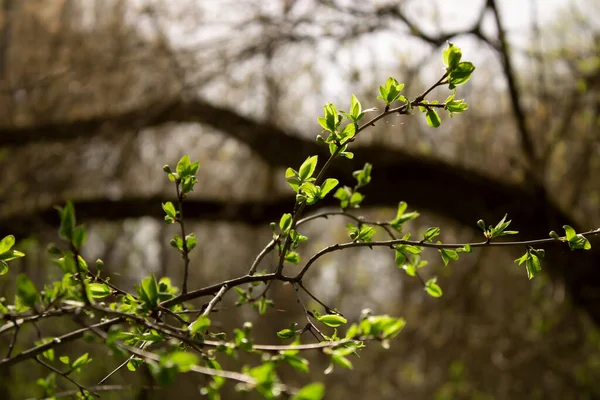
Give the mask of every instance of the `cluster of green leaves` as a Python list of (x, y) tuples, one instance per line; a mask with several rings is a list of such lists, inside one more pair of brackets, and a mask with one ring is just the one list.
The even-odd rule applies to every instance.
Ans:
[(8, 261), (25, 256), (25, 254), (17, 250), (12, 249), (15, 243), (15, 238), (13, 235), (9, 235), (0, 240), (0, 275), (5, 275), (8, 271)]
[(531, 279), (543, 269), (541, 269), (540, 258), (544, 258), (545, 252), (543, 249), (538, 249), (528, 248), (525, 254), (521, 257), (514, 261), (519, 265), (525, 263), (527, 274), (529, 279)]
[(354, 171), (353, 176), (357, 182), (354, 188), (347, 186), (342, 187), (337, 189), (336, 193), (334, 194), (334, 198), (340, 200), (340, 206), (343, 211), (347, 210), (349, 208), (359, 208), (362, 201), (366, 197), (357, 190), (369, 184), (371, 180), (372, 165), (369, 163), (365, 163), (364, 167), (360, 170)]
[(199, 168), (199, 162), (191, 162), (189, 155), (184, 155), (178, 162), (174, 173), (168, 165), (163, 166), (163, 170), (168, 176), (169, 180), (181, 185), (181, 194), (184, 195), (193, 191), (197, 181), (196, 175)]
[(478, 220), (477, 224), (483, 231), (484, 236), (487, 240), (491, 240), (501, 236), (518, 234), (518, 231), (507, 231), (506, 229), (512, 221), (510, 220), (506, 221), (507, 215), (505, 215), (498, 224), (494, 227), (490, 225), (486, 230), (485, 223), (482, 219)]
[[(529, 246), (523, 256), (515, 260), (516, 264), (521, 265), (525, 264), (528, 277), (530, 279), (542, 271), (540, 259), (544, 258), (545, 254), (545, 249), (535, 249)], [(571, 250), (591, 250), (591, 245), (588, 239), (581, 234), (577, 234), (575, 230), (570, 225), (564, 225), (565, 235), (564, 237), (560, 237), (555, 231), (551, 231), (549, 235), (552, 238), (562, 242), (566, 242)]]
[(297, 202), (305, 202), (309, 205), (313, 205), (319, 200), (323, 199), (328, 193), (336, 187), (339, 182), (337, 179), (331, 178), (326, 179), (321, 186), (315, 184), (316, 179), (313, 175), (317, 166), (318, 156), (312, 156), (307, 158), (300, 167), (298, 171), (289, 167), (286, 171), (285, 176), (288, 183), (296, 193), (296, 198)]
[(430, 127), (439, 127), (441, 124), (441, 119), (435, 108), (442, 107), (448, 112), (450, 117), (457, 113), (461, 113), (467, 110), (468, 106), (463, 99), (455, 99), (456, 93), (456, 87), (465, 83), (469, 80), (475, 69), (474, 65), (468, 61), (461, 61), (462, 57), (462, 52), (460, 48), (449, 42), (448, 48), (444, 50), (442, 59), (446, 69), (444, 76), (438, 85), (448, 84), (449, 89), (454, 92), (445, 99), (442, 104), (435, 100), (431, 102), (424, 100), (419, 104), (419, 110), (423, 113), (425, 113), (426, 121)]

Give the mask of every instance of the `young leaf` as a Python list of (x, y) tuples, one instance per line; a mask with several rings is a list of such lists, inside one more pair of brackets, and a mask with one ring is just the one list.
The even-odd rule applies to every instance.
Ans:
[(315, 170), (317, 164), (318, 156), (311, 156), (310, 158), (309, 156), (301, 166), (299, 170), (299, 177), (301, 181), (305, 181), (306, 180), (312, 176)]
[(191, 163), (190, 159), (188, 155), (184, 155), (179, 161), (176, 167), (176, 172), (180, 178), (183, 177), (190, 175)]
[(366, 186), (371, 180), (371, 175), (372, 165), (369, 163), (365, 163), (365, 164), (362, 170), (357, 170), (352, 173), (353, 177), (357, 180), (357, 186), (358, 188)]
[(449, 42), (448, 44), (448, 48), (443, 51), (443, 62), (446, 67), (448, 71), (450, 71), (457, 67), (459, 63), (462, 56), (462, 52), (461, 49), (455, 46)]
[(89, 358), (89, 355), (90, 354), (86, 353), (84, 354), (75, 360), (71, 366), (72, 369), (77, 370), (83, 366), (84, 365), (92, 361), (93, 360)]
[(4, 261), (0, 260), (0, 276), (4, 275), (9, 272), (8, 264)]
[(286, 172), (285, 173), (285, 177), (288, 183), (297, 194), (301, 181), (298, 172), (291, 168), (287, 168)]
[(440, 118), (438, 114), (434, 109), (431, 109), (427, 111), (426, 116), (426, 120), (429, 126), (436, 128), (440, 126), (441, 122)]
[(24, 274), (20, 274), (17, 278), (17, 294), (21, 300), (24, 305), (28, 307), (33, 307), (38, 299), (39, 295), (37, 290), (33, 282)]
[(440, 234), (440, 228), (438, 227), (431, 227), (427, 229), (427, 230), (424, 234), (424, 241), (433, 241), (431, 240)]
[(297, 392), (291, 400), (323, 400), (325, 391), (323, 384), (319, 383), (313, 383), (303, 387), (300, 391)]
[(323, 199), (327, 194), (337, 186), (339, 182), (337, 179), (331, 178), (327, 178), (323, 184), (321, 186), (319, 193), (319, 198)]
[(211, 323), (209, 317), (204, 315), (200, 315), (193, 323), (188, 326), (188, 329), (192, 335), (194, 335), (199, 332), (204, 333), (205, 330), (209, 327)]
[(109, 286), (103, 283), (91, 283), (87, 285), (88, 289), (92, 298), (103, 298), (111, 295), (113, 293), (112, 292)]
[(195, 233), (192, 233), (186, 236), (186, 246), (188, 250), (189, 251), (190, 251), (196, 247), (197, 243), (197, 239), (195, 235)]
[(0, 241), (0, 254), (6, 253), (7, 252), (12, 248), (15, 243), (15, 238), (13, 235), (9, 235), (5, 237)]
[[(447, 266), (450, 260), (455, 261), (459, 258), (458, 254), (455, 250), (447, 249), (438, 249), (438, 250), (441, 255), (443, 261), (446, 266)], [(438, 243), (442, 244), (439, 242), (438, 242)]]
[(529, 252), (529, 256), (526, 261), (526, 268), (529, 280), (530, 279), (531, 279), (537, 274), (541, 271), (541, 267), (540, 262), (538, 256)]
[(279, 224), (279, 226), (281, 230), (281, 232), (285, 232), (289, 230), (291, 226), (292, 219), (292, 215), (289, 213), (285, 213), (281, 218)]
[(347, 321), (346, 319), (340, 315), (332, 314), (325, 314), (327, 315), (322, 315), (316, 318), (319, 320), (319, 321), (326, 325), (330, 327), (338, 327), (348, 322)]
[(60, 219), (61, 221), (59, 231), (59, 235), (63, 240), (71, 241), (73, 236), (73, 231), (76, 224), (75, 213), (73, 205), (70, 201), (67, 201), (64, 208), (59, 208)]
[(457, 86), (466, 83), (470, 79), (471, 75), (475, 69), (475, 68), (471, 62), (460, 62), (452, 71), (449, 76), (448, 80), (450, 89), (454, 89)]
[(358, 121), (360, 115), (362, 111), (362, 107), (359, 101), (356, 96), (352, 93), (351, 103), (350, 114), (352, 117), (353, 121)]
[(430, 296), (435, 297), (441, 297), (443, 293), (442, 290), (439, 285), (436, 284), (436, 278), (432, 278), (427, 281), (425, 285), (425, 289)]

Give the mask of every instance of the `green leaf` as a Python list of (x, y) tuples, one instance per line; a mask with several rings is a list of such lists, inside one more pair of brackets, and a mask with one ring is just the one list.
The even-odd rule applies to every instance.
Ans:
[(404, 223), (414, 219), (418, 217), (420, 213), (416, 212), (404, 213), (407, 208), (407, 203), (403, 202), (400, 202), (398, 207), (396, 219), (391, 222), (391, 226), (396, 230), (401, 231), (401, 225)]
[(202, 315), (201, 314), (194, 322), (188, 326), (188, 329), (192, 335), (194, 335), (199, 332), (204, 333), (209, 326), (210, 328), (211, 322), (208, 316)]
[(317, 317), (317, 320), (328, 326), (333, 328), (338, 327), (348, 322), (347, 321), (346, 319), (340, 315), (332, 314), (326, 314)]
[(288, 251), (285, 258), (285, 261), (294, 264), (298, 264), (300, 261), (300, 257), (299, 253), (292, 251)]
[(433, 241), (431, 240), (440, 234), (440, 228), (438, 227), (429, 227), (424, 234), (424, 241)]
[(339, 135), (339, 138), (340, 142), (344, 142), (354, 137), (356, 133), (357, 127), (358, 126), (354, 123), (351, 123), (347, 124)]
[(538, 256), (529, 252), (529, 256), (526, 261), (526, 268), (529, 280), (530, 279), (531, 279), (542, 270), (540, 262)]
[(329, 126), (327, 124), (327, 119), (323, 117), (319, 117), (318, 120), (319, 123), (322, 127), (324, 131), (330, 131), (331, 133)]
[(332, 359), (335, 363), (347, 369), (353, 369), (353, 365), (352, 364), (346, 357), (342, 356), (333, 356)]
[(5, 262), (10, 261), (14, 259), (23, 257), (26, 255), (25, 254), (17, 250), (12, 249), (6, 252), (0, 254), (0, 261), (4, 261)]
[(327, 178), (321, 186), (319, 193), (319, 197), (322, 199), (332, 190), (338, 185), (339, 181), (337, 179), (331, 178)]
[(180, 178), (190, 175), (191, 169), (191, 163), (190, 159), (188, 155), (184, 155), (178, 162), (177, 166), (176, 167), (176, 172)]
[[(396, 246), (395, 253), (395, 264), (396, 264), (398, 268), (404, 268), (404, 264), (407, 258), (404, 252), (403, 252), (397, 247)], [(414, 272), (411, 274), (407, 269), (407, 273), (412, 276), (416, 276)]]
[(349, 202), (349, 206), (355, 208), (359, 207), (360, 204), (364, 198), (364, 197), (361, 193), (357, 192), (354, 192), (350, 198)]
[(177, 234), (175, 234), (173, 239), (171, 239), (170, 244), (173, 247), (183, 252), (183, 239)]
[(195, 235), (195, 233), (192, 233), (186, 236), (186, 246), (188, 250), (188, 252), (195, 248), (197, 244), (197, 239)]
[(198, 358), (195, 354), (179, 351), (171, 354), (167, 357), (165, 364), (167, 366), (171, 366), (168, 364), (172, 364), (178, 367), (179, 372), (186, 372), (190, 370), (194, 366), (198, 365)]
[(372, 165), (369, 163), (365, 163), (365, 164), (362, 170), (357, 170), (352, 173), (353, 177), (357, 180), (357, 184), (358, 188), (366, 186), (371, 181), (371, 177)]
[(87, 285), (88, 289), (92, 298), (103, 298), (111, 295), (113, 293), (112, 292), (109, 286), (103, 283), (91, 283)]
[(6, 253), (7, 252), (12, 248), (15, 243), (15, 238), (13, 235), (9, 235), (5, 237), (0, 241), (0, 254)]
[(404, 87), (404, 84), (399, 84), (397, 80), (391, 77), (389, 77), (386, 82), (385, 87), (380, 86), (379, 88), (380, 94), (379, 98), (384, 100), (388, 106), (393, 102), (398, 99), (402, 100), (403, 96), (400, 95), (400, 93)]
[(156, 308), (158, 304), (158, 285), (154, 276), (154, 274), (142, 280), (142, 290), (145, 295), (145, 299), (143, 299), (148, 306), (152, 309)]
[(84, 227), (80, 225), (73, 228), (73, 236), (72, 241), (74, 246), (78, 249), (82, 247), (86, 240), (86, 233)]
[(162, 207), (166, 214), (168, 216), (175, 220), (177, 213), (177, 212), (172, 202), (167, 202), (162, 204)]
[(139, 358), (135, 357), (134, 356), (127, 364), (127, 368), (128, 370), (133, 372), (137, 370), (137, 368), (143, 364), (143, 360)]
[(426, 120), (429, 126), (434, 127), (436, 128), (440, 126), (441, 122), (440, 118), (438, 114), (434, 109), (431, 109), (427, 111), (426, 116)]
[(5, 261), (1, 260), (0, 261), (0, 276), (5, 274), (8, 273), (9, 270), (8, 265)]
[(298, 172), (291, 168), (288, 168), (285, 173), (285, 177), (288, 183), (297, 194), (301, 181)]
[(76, 370), (83, 366), (84, 365), (92, 361), (93, 360), (89, 358), (89, 354), (87, 353), (84, 354), (75, 360), (71, 366), (72, 369)]
[(17, 294), (20, 299), (25, 306), (29, 307), (33, 307), (38, 299), (39, 295), (37, 290), (33, 282), (24, 274), (20, 274), (17, 278)]
[(59, 208), (59, 213), (61, 221), (59, 231), (59, 236), (63, 239), (68, 241), (72, 241), (73, 235), (73, 231), (75, 227), (76, 221), (75, 217), (75, 213), (73, 205), (70, 201), (67, 201), (64, 208)]
[(470, 244), (466, 244), (461, 248), (457, 248), (456, 251), (458, 253), (471, 253), (472, 249)]
[(297, 370), (307, 373), (309, 372), (308, 362), (309, 361), (305, 359), (295, 355), (287, 355), (287, 354), (283, 356), (283, 361), (287, 362), (288, 364)]
[(524, 255), (514, 261), (516, 263), (519, 265), (521, 265), (526, 262), (529, 257), (529, 251), (527, 251)]
[[(448, 265), (449, 261), (456, 261), (459, 257), (458, 253), (454, 250), (448, 249), (438, 249), (439, 252), (445, 265)], [(437, 243), (441, 244), (440, 242)]]
[(450, 71), (457, 67), (459, 63), (462, 56), (462, 53), (461, 49), (455, 46), (449, 42), (448, 44), (448, 48), (443, 51), (443, 62), (446, 67), (448, 71)]
[(362, 107), (359, 101), (356, 96), (352, 94), (350, 111), (350, 115), (352, 116), (353, 121), (358, 121), (360, 115), (362, 111)]
[(318, 158), (318, 156), (311, 156), (310, 158), (309, 156), (301, 166), (299, 170), (299, 176), (300, 180), (304, 181), (311, 177), (313, 174), (315, 170), (317, 164)]
[(475, 68), (471, 62), (460, 62), (451, 72), (448, 79), (449, 83), (449, 88), (453, 89), (457, 86), (465, 83), (469, 80)]
[(319, 400), (323, 399), (325, 393), (325, 389), (323, 384), (319, 383), (313, 383), (303, 387), (291, 400)]
[(386, 324), (382, 331), (382, 336), (384, 339), (393, 338), (397, 336), (402, 330), (406, 326), (406, 321), (402, 318), (391, 318), (391, 322)]
[(340, 200), (340, 206), (343, 210), (344, 209), (348, 208), (352, 194), (352, 189), (346, 186), (337, 189), (336, 193), (334, 194), (334, 198), (336, 198)]
[(279, 224), (279, 226), (281, 230), (281, 232), (285, 232), (289, 230), (291, 226), (292, 219), (292, 215), (289, 213), (285, 213), (281, 218)]
[(567, 241), (570, 241), (575, 238), (576, 234), (576, 232), (572, 227), (568, 225), (564, 225), (563, 228), (565, 230)]
[(441, 297), (443, 293), (442, 290), (439, 285), (436, 284), (436, 278), (432, 278), (427, 281), (425, 285), (425, 289), (430, 296), (435, 297)]
[(67, 356), (63, 356), (59, 357), (59, 360), (64, 364), (69, 365), (70, 363), (70, 358)]
[(461, 113), (467, 110), (468, 106), (465, 102), (464, 104), (464, 99), (460, 99), (462, 100), (456, 100), (448, 102), (446, 102), (446, 104), (444, 108), (449, 112), (450, 117), (452, 117), (454, 113)]
[(296, 335), (295, 328), (287, 328), (277, 332), (277, 336), (282, 339), (290, 339), (295, 337)]

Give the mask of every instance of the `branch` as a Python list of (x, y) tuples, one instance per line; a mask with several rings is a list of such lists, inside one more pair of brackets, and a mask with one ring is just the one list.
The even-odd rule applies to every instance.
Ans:
[(92, 389), (85, 387), (87, 386), (82, 385), (73, 379), (69, 377), (67, 373), (62, 372), (51, 365), (46, 363), (36, 356), (35, 361), (51, 371), (61, 376), (79, 388), (79, 392), (83, 395), (85, 390), (95, 397), (100, 397), (98, 393), (94, 392)]
[(103, 329), (123, 321), (123, 318), (115, 318), (84, 328), (82, 328), (64, 335), (56, 338), (52, 341), (26, 350), (11, 358), (5, 358), (0, 361), (0, 370), (9, 368), (11, 366), (23, 361), (34, 357), (46, 351), (60, 346), (83, 337), (84, 333), (93, 328), (98, 329)]
[(222, 298), (229, 288), (227, 284), (224, 284), (214, 297), (208, 304), (206, 308), (203, 312), (202, 315), (204, 316), (208, 316), (215, 306)]
[[(500, 44), (500, 54), (505, 77), (507, 81), (511, 103), (521, 140), (522, 147), (528, 163), (528, 169), (534, 169), (537, 159), (531, 133), (528, 128), (525, 113), (522, 106), (519, 92), (517, 85), (514, 71), (512, 66), (512, 62), (506, 36), (495, 0), (488, 0), (488, 4), (494, 16), (498, 31), (498, 37)], [(533, 177), (538, 177), (533, 170), (528, 172), (534, 172)], [(539, 185), (541, 182), (537, 182)]]
[[(471, 248), (484, 247), (510, 247), (529, 246), (545, 244), (559, 241), (564, 243), (566, 239), (564, 237), (559, 239), (549, 238), (524, 241), (501, 242), (487, 241), (475, 243), (437, 243), (407, 240), (399, 239), (383, 241), (363, 242), (356, 242), (338, 243), (327, 247), (316, 253), (307, 263), (298, 275), (291, 280), (295, 282), (300, 281), (313, 263), (319, 258), (326, 254), (336, 251), (357, 247), (388, 247), (393, 249), (395, 245), (410, 245), (429, 248), (440, 249), (454, 249), (463, 248), (468, 244)], [(582, 233), (580, 234), (584, 236), (592, 236), (600, 234), (600, 228)]]

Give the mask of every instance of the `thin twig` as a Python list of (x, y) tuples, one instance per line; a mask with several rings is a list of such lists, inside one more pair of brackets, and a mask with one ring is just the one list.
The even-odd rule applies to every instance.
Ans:
[(339, 313), (330, 307), (325, 304), (319, 299), (315, 296), (303, 285), (302, 281), (299, 281), (298, 284), (303, 290), (306, 293), (313, 299), (323, 307), (327, 313), (335, 313), (339, 314)]
[(263, 249), (257, 256), (251, 266), (249, 272), (248, 270), (248, 275), (254, 275), (258, 267), (258, 266), (264, 257), (271, 251), (272, 251), (275, 246), (275, 240), (273, 240), (268, 244)]
[(17, 336), (20, 330), (21, 326), (22, 325), (19, 325), (15, 322), (16, 329), (15, 329), (12, 340), (11, 340), (7, 354), (5, 358), (10, 358), (15, 345), (17, 340)]
[(309, 329), (313, 334), (317, 333), (322, 337), (316, 339), (320, 341), (325, 340), (325, 336), (323, 334), (314, 324), (311, 319), (311, 315), (312, 315), (305, 306), (303, 302), (299, 293), (298, 286), (297, 284), (294, 284), (295, 293), (297, 298), (297, 300), (300, 305), (301, 306), (306, 317)]
[(224, 284), (219, 291), (215, 296), (208, 304), (202, 315), (207, 317), (216, 305), (222, 298), (229, 288), (227, 284)]
[(46, 368), (57, 374), (61, 376), (79, 388), (79, 392), (84, 396), (86, 391), (95, 397), (100, 397), (100, 395), (89, 388), (79, 383), (67, 375), (69, 373), (65, 373), (48, 364), (44, 362), (37, 356), (33, 359), (37, 362)]
[(119, 317), (93, 325), (89, 327), (83, 328), (69, 333), (56, 338), (52, 341), (29, 349), (22, 352), (11, 358), (6, 358), (0, 361), (0, 370), (11, 367), (11, 366), (23, 361), (34, 357), (48, 350), (70, 342), (77, 339), (81, 338), (85, 332), (93, 328), (98, 329), (102, 329), (123, 321), (123, 318)]
[(189, 256), (189, 251), (187, 247), (183, 214), (183, 200), (179, 185), (181, 181), (177, 180), (175, 182), (176, 186), (176, 190), (179, 216), (178, 214), (177, 218), (177, 222), (179, 223), (181, 229), (182, 247), (182, 256), (184, 260), (184, 273), (182, 285), (182, 294), (186, 295), (187, 291), (187, 284), (189, 269), (189, 265), (190, 261)]
[[(423, 242), (399, 239), (383, 241), (363, 242), (354, 242), (340, 243), (329, 246), (316, 253), (307, 263), (298, 275), (291, 280), (294, 282), (299, 282), (310, 267), (316, 260), (324, 255), (332, 252), (355, 247), (387, 247), (394, 248), (395, 245), (409, 245), (439, 249), (453, 249), (462, 248), (468, 245), (472, 248), (481, 247), (499, 247), (530, 246), (550, 243), (558, 241), (563, 242), (567, 239), (563, 237), (558, 239), (550, 238), (525, 241), (501, 242), (488, 241), (473, 243), (464, 243), (456, 244)], [(591, 236), (600, 234), (600, 228), (586, 232), (580, 234), (584, 236)]]
[[(144, 387), (136, 387), (132, 385), (97, 385), (88, 387), (95, 392), (100, 392), (121, 391), (139, 389), (144, 389)], [(48, 397), (41, 400), (47, 400), (59, 398), (71, 397), (76, 395), (81, 392), (78, 390), (72, 390), (68, 391), (57, 392), (50, 397)], [(159, 386), (145, 387), (151, 390), (159, 390), (162, 388)], [(39, 400), (39, 398), (30, 398), (26, 400)]]

